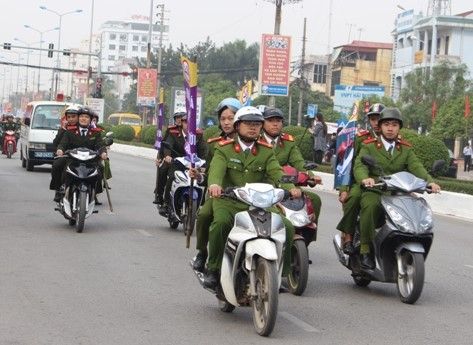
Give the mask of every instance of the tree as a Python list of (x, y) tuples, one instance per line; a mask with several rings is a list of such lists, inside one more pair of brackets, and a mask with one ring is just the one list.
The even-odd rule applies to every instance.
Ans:
[(473, 119), (472, 115), (467, 118), (464, 117), (465, 101), (465, 97), (457, 97), (449, 100), (448, 102), (441, 106), (435, 119), (432, 126), (432, 136), (442, 140), (446, 140), (459, 137), (464, 139), (468, 139), (470, 135), (470, 131), (473, 127)]

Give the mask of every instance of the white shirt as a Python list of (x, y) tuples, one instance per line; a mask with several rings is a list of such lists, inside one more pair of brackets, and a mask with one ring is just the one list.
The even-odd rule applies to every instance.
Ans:
[(266, 140), (269, 144), (273, 145), (272, 141), (273, 142), (274, 140), (274, 144), (275, 146), (278, 142), (279, 137), (273, 138), (268, 135), (265, 133), (263, 133), (264, 136)]
[(390, 149), (392, 146), (392, 153), (394, 153), (394, 149), (396, 144), (396, 141), (391, 142), (391, 143), (386, 140), (385, 139), (381, 134), (381, 140), (384, 146), (386, 151), (389, 153), (390, 153)]
[(241, 148), (242, 152), (245, 152), (248, 148), (250, 151), (250, 153), (254, 145), (254, 142), (252, 142), (249, 146), (242, 141), (241, 141), (240, 137), (238, 137), (238, 141)]
[(87, 136), (88, 133), (88, 129), (86, 128), (80, 128), (80, 136)]
[(467, 156), (466, 155), (472, 156), (473, 154), (473, 148), (472, 150), (471, 146), (466, 146), (463, 150), (463, 155)]

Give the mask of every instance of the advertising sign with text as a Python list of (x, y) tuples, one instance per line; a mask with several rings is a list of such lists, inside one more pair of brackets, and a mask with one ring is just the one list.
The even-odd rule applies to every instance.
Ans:
[(155, 106), (156, 102), (157, 92), (157, 70), (153, 69), (139, 68), (138, 71), (137, 94), (137, 106), (147, 106), (151, 107)]
[(289, 87), (290, 57), (291, 37), (271, 34), (263, 34), (261, 47), (260, 60), (259, 76), (261, 88), (260, 92), (262, 95), (279, 96), (287, 96)]

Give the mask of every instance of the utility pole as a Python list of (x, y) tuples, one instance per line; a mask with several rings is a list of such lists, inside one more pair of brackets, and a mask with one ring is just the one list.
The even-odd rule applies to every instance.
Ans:
[(331, 53), (331, 34), (332, 14), (332, 10), (333, 0), (330, 0), (329, 9), (329, 15), (328, 30), (327, 51), (327, 60), (328, 58), (327, 65), (326, 86), (325, 95), (328, 97), (332, 96), (331, 95), (332, 68)]
[[(89, 39), (89, 43), (88, 52), (91, 53), (92, 47), (93, 28), (94, 12), (94, 0), (92, 0), (91, 5), (91, 17), (90, 26)], [(91, 93), (90, 92), (90, 77), (88, 74), (87, 83), (87, 96), (88, 98)], [(87, 70), (89, 71), (91, 67), (91, 55), (89, 55), (88, 58), (88, 68)]]
[(303, 33), (302, 53), (301, 60), (300, 75), (301, 73), (300, 81), (299, 90), (299, 102), (298, 107), (297, 126), (301, 126), (302, 114), (303, 98), (305, 86), (305, 79), (304, 75), (305, 63), (305, 56), (306, 34), (306, 18), (304, 18)]
[(157, 79), (157, 96), (155, 108), (156, 124), (158, 124), (158, 120), (157, 116), (158, 112), (159, 97), (160, 93), (160, 82), (161, 68), (162, 52), (162, 48), (163, 36), (165, 20), (164, 16), (165, 12), (165, 5), (163, 4), (158, 4), (157, 7), (161, 10), (158, 14), (159, 19), (157, 23), (158, 25), (159, 30), (158, 53)]

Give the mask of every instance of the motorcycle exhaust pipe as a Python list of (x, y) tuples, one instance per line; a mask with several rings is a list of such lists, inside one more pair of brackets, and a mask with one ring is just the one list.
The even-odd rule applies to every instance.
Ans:
[(336, 234), (333, 239), (333, 244), (339, 260), (341, 264), (347, 267), (348, 267), (349, 256), (344, 253), (343, 252), (341, 242), (341, 238), (340, 234)]

